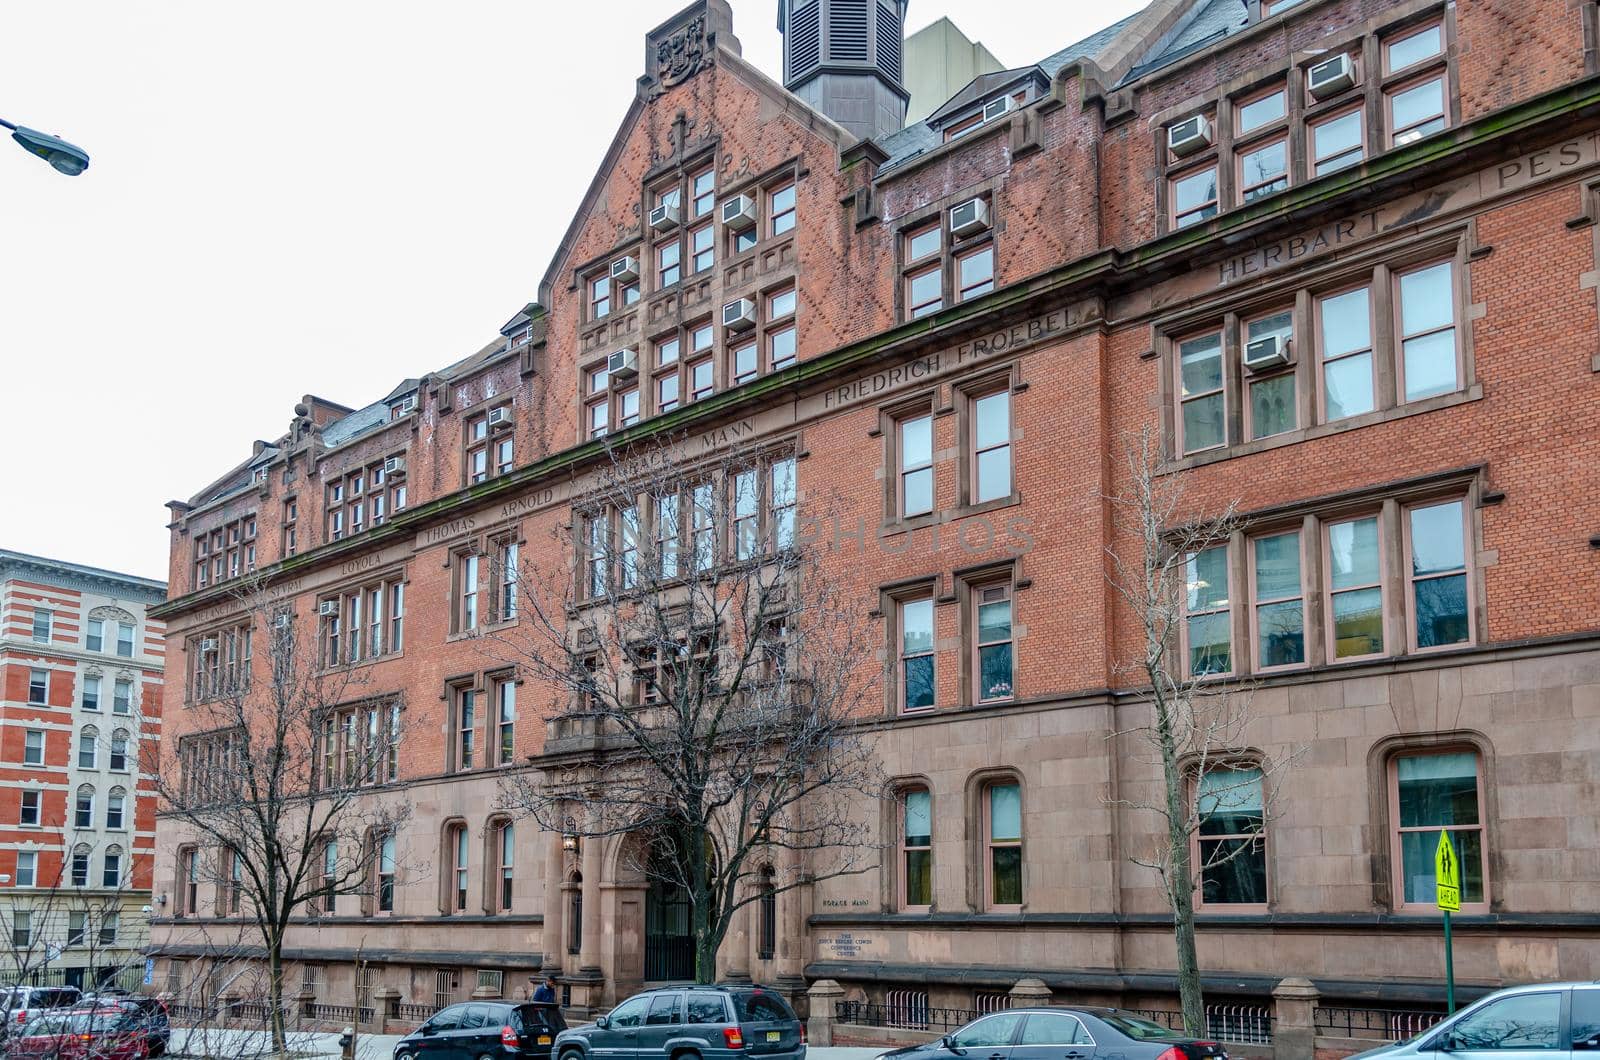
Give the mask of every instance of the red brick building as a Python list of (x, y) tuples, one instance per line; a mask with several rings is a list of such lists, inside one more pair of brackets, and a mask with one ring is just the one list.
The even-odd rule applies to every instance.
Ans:
[(152, 766), (160, 733), (166, 625), (146, 613), (166, 597), (163, 582), (0, 549), (0, 790), (0, 918), (11, 942), (0, 954), (0, 975), (86, 987), (106, 976), (138, 976), (148, 935), (156, 806)]
[[(173, 511), (170, 622), (186, 701), (237, 617), (228, 584), (254, 567), (305, 630), (365, 628), (354, 663), (406, 713), (392, 778), (416, 809), (402, 841), (432, 867), (400, 874), (391, 910), (351, 897), (297, 938), (291, 957), (332, 1001), (350, 995), (358, 940), (380, 986), (420, 1004), (465, 995), (473, 971), (559, 970), (580, 1004), (610, 1004), (644, 981), (649, 888), (620, 867), (615, 843), (565, 844), (494, 812), (499, 769), (537, 769), (563, 749), (540, 688), (513, 685), (510, 760), (461, 765), (460, 718), (491, 748), (489, 712), (462, 703), (506, 703), (507, 673), (484, 661), (482, 633), (510, 631), (489, 576), (509, 547), (541, 570), (577, 563), (544, 543), (583, 517), (584, 484), (613, 442), (677, 436), (705, 454), (758, 439), (794, 468), (799, 504), (831, 497), (850, 536), (833, 574), (871, 616), (883, 661), (880, 751), (896, 793), (875, 813), (884, 846), (877, 871), (785, 893), (726, 946), (726, 969), (793, 988), (822, 977), (868, 993), (907, 989), (959, 1007), (1032, 976), (1064, 996), (1142, 1002), (1172, 989), (1171, 929), (1155, 877), (1130, 861), (1154, 825), (1124, 803), (1147, 796), (1157, 774), (1124, 734), (1146, 704), (1119, 664), (1140, 651), (1141, 631), (1107, 583), (1107, 549), (1131, 549), (1105, 498), (1127, 492), (1129, 439), (1155, 430), (1165, 472), (1188, 475), (1192, 505), (1174, 525), (1235, 502), (1243, 528), (1191, 560), (1180, 650), (1196, 670), (1253, 687), (1254, 719), (1236, 751), (1240, 817), (1267, 817), (1264, 841), (1201, 889), (1200, 957), (1213, 996), (1259, 1000), (1284, 975), (1311, 977), (1326, 997), (1436, 1003), (1442, 964), (1428, 842), (1451, 829), (1468, 871), (1455, 968), (1469, 986), (1596, 975), (1600, 847), (1592, 806), (1600, 769), (1596, 516), (1589, 503), (1600, 331), (1596, 298), (1600, 96), (1594, 4), (1481, 0), (1166, 0), (1023, 68), (983, 75), (925, 121), (896, 130), (900, 6), (870, 4), (871, 31), (828, 0), (783, 3), (786, 88), (742, 60), (727, 6), (706, 0), (652, 31), (639, 90), (532, 302), (480, 350), (357, 410), (307, 396), (287, 432)], [(192, 933), (218, 917), (204, 900), (156, 930), (167, 959), (206, 960)], [(175, 893), (182, 834), (160, 830), (156, 890)], [(486, 882), (507, 868), (500, 841), (514, 843), (515, 898), (506, 909)], [(1205, 843), (1225, 842), (1238, 821), (1210, 806)]]

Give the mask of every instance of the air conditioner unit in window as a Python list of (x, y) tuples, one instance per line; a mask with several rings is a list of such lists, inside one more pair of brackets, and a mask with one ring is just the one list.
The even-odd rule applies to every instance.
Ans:
[(273, 624), (276, 629), (283, 630), (289, 629), (292, 625), (292, 616), (286, 613), (275, 616)]
[(1209, 146), (1212, 142), (1212, 132), (1208, 119), (1203, 115), (1196, 115), (1170, 127), (1168, 131), (1168, 145), (1172, 154), (1182, 157), (1195, 153)]
[(725, 329), (734, 330), (743, 330), (753, 327), (755, 323), (755, 305), (752, 299), (741, 298), (735, 301), (724, 305), (722, 311), (722, 323)]
[(958, 238), (974, 234), (988, 229), (990, 225), (988, 202), (981, 198), (973, 198), (960, 203), (950, 209), (951, 234)]
[(383, 466), (384, 476), (391, 478), (405, 477), (406, 469), (406, 459), (402, 456), (394, 456), (386, 459)]
[(206, 638), (199, 641), (199, 650), (204, 653), (218, 651), (218, 640), (214, 638)]
[(1004, 96), (990, 101), (983, 106), (983, 121), (986, 122), (994, 120), (1006, 114), (1013, 108), (1014, 100), (1009, 96)]
[(618, 259), (612, 262), (609, 273), (611, 279), (623, 283), (628, 283), (639, 279), (639, 272), (637, 259), (630, 255)]
[(721, 206), (721, 221), (723, 225), (735, 231), (743, 231), (756, 226), (756, 211), (754, 199), (747, 195), (739, 195), (723, 202)]
[(1246, 344), (1244, 352), (1244, 363), (1246, 368), (1252, 371), (1261, 371), (1288, 363), (1288, 341), (1283, 335), (1273, 334), (1252, 341)]
[(418, 402), (416, 395), (408, 395), (400, 400), (393, 408), (394, 414), (398, 416), (408, 414), (416, 410)]
[(508, 405), (488, 411), (487, 420), (488, 426), (492, 429), (502, 428), (510, 426), (513, 422), (512, 411)]
[(607, 366), (608, 375), (613, 378), (631, 376), (637, 373), (637, 350), (626, 348), (609, 354)]
[(679, 210), (676, 205), (668, 203), (657, 206), (651, 210), (649, 216), (649, 224), (652, 230), (661, 231), (668, 229), (676, 225), (679, 220)]
[(1352, 57), (1348, 54), (1340, 54), (1310, 67), (1307, 74), (1307, 89), (1317, 99), (1329, 98), (1355, 85), (1355, 67)]
[(339, 600), (334, 599), (321, 601), (318, 606), (318, 615), (324, 617), (338, 617), (340, 610)]

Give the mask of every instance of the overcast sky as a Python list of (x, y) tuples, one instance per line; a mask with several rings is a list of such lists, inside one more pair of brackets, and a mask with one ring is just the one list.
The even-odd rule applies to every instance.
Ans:
[[(644, 32), (683, 6), (674, 2), (555, 3), (550, 0), (313, 0), (7, 0), (0, 74), (0, 118), (65, 136), (91, 153), (91, 169), (69, 179), (0, 139), (0, 384), (7, 400), (0, 444), (0, 546), (149, 576), (166, 577), (168, 499), (188, 497), (245, 456), (251, 439), (279, 437), (305, 392), (356, 407), (378, 399), (399, 379), (441, 367), (481, 346), (535, 291), (553, 250), (627, 106), (642, 65)], [(945, 15), (1009, 66), (1030, 63), (1142, 6), (1138, 0), (913, 0), (908, 32)], [(780, 69), (775, 0), (733, 0), (735, 27), (747, 59), (776, 77)]]

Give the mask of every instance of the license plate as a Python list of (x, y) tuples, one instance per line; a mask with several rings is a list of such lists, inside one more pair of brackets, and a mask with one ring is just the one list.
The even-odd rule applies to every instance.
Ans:
[(536, 1040), (538, 1045), (549, 1045), (553, 1042), (551, 1036), (547, 1035), (539, 1035)]
[(769, 1030), (766, 1034), (766, 1040), (769, 1042), (778, 1042), (781, 1038), (781, 1032), (774, 1030)]

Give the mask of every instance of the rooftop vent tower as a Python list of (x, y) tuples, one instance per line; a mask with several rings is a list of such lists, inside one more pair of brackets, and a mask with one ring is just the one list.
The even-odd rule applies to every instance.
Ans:
[(905, 13), (909, 0), (778, 0), (778, 28), (783, 37), (783, 85), (860, 139), (880, 138), (903, 128), (910, 93), (903, 87), (902, 54)]

